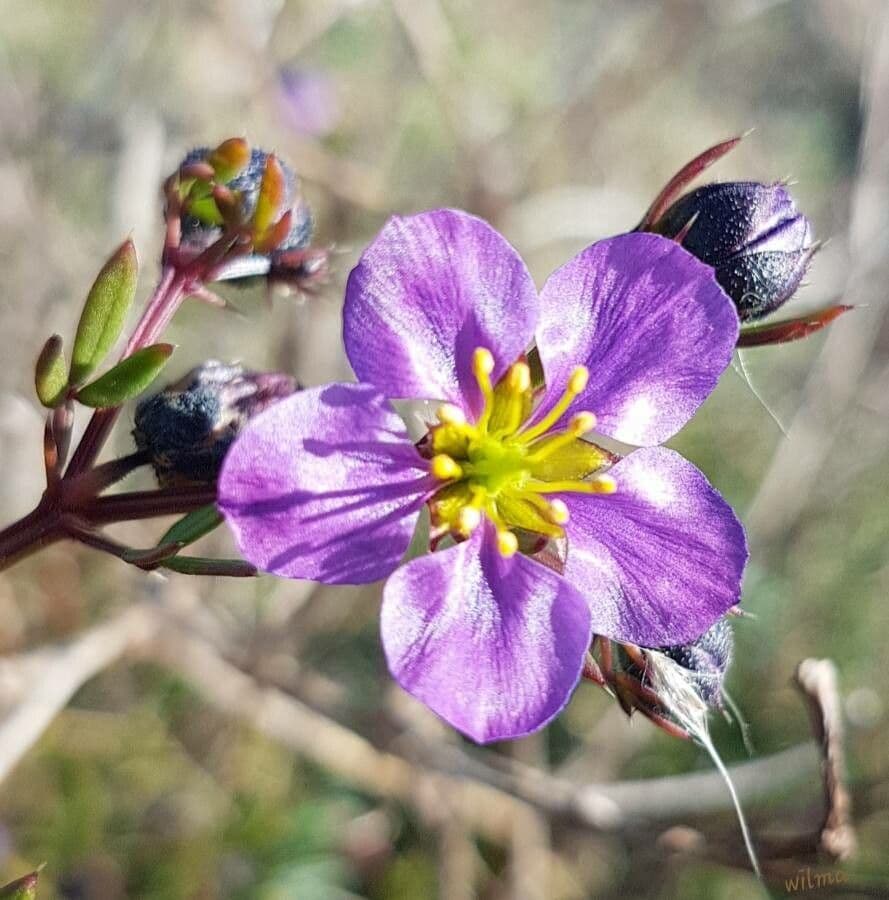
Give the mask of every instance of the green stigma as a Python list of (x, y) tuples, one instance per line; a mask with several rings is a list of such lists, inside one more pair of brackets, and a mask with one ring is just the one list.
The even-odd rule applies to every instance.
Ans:
[(575, 413), (565, 429), (551, 430), (587, 385), (589, 373), (582, 365), (574, 369), (562, 397), (544, 417), (530, 425), (533, 395), (529, 366), (523, 361), (516, 362), (494, 387), (490, 380), (495, 360), (487, 349), (477, 348), (473, 356), (473, 373), (485, 402), (476, 422), (471, 424), (459, 408), (447, 403), (437, 410), (437, 423), (430, 430), (432, 455), (430, 473), (443, 484), (429, 502), (434, 533), (468, 537), (487, 515), (496, 528), (499, 551), (509, 557), (519, 549), (517, 530), (550, 537), (561, 537), (569, 515), (565, 503), (557, 498), (547, 499), (547, 495), (567, 492), (612, 493), (617, 488), (611, 475), (595, 473), (613, 460), (607, 452), (581, 438), (596, 426), (596, 417), (590, 412)]

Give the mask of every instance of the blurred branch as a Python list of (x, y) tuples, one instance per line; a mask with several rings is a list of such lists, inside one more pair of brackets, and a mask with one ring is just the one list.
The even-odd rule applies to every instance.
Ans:
[(0, 724), (0, 783), (4, 780), (67, 704), (79, 688), (157, 631), (159, 624), (151, 609), (144, 605), (133, 605), (115, 619), (91, 629), (69, 644), (50, 650), (40, 650), (41, 663), (32, 680), (20, 684), (25, 692), (20, 702)]
[(826, 806), (826, 813), (821, 835), (821, 848), (836, 859), (845, 860), (856, 854), (857, 841), (851, 818), (852, 809), (850, 796), (844, 782), (845, 756), (843, 742), (844, 732), (836, 666), (831, 660), (806, 659), (799, 663), (794, 680), (809, 704), (815, 732), (823, 747), (823, 778)]
[[(67, 645), (51, 650), (38, 650), (42, 664), (35, 681), (5, 677), (7, 694), (22, 691), (18, 704), (0, 725), (0, 780), (6, 777), (82, 685), (126, 654), (163, 666), (179, 675), (221, 712), (243, 721), (345, 781), (369, 793), (414, 805), (418, 783), (434, 772), (448, 788), (453, 811), (469, 829), (503, 844), (509, 843), (517, 818), (524, 818), (532, 808), (591, 829), (608, 832), (643, 828), (649, 822), (728, 809), (731, 803), (718, 773), (610, 784), (578, 784), (508, 760), (486, 762), (442, 741), (425, 739), (415, 732), (398, 737), (393, 748), (378, 748), (369, 739), (277, 688), (264, 685), (224, 658), (210, 641), (194, 632), (188, 623), (160, 605), (148, 601), (133, 605), (110, 622), (94, 627)], [(804, 780), (818, 785), (819, 754), (815, 745), (807, 744), (731, 769), (742, 802), (749, 803), (781, 793)], [(18, 662), (34, 672), (27, 655)]]

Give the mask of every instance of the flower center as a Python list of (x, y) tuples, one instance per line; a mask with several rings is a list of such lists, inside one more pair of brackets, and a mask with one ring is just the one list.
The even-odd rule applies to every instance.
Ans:
[(586, 385), (590, 374), (584, 366), (575, 368), (560, 399), (544, 417), (530, 423), (534, 394), (529, 366), (522, 360), (513, 364), (495, 387), (489, 379), (495, 363), (489, 350), (477, 347), (472, 358), (473, 373), (485, 402), (476, 423), (469, 423), (461, 409), (446, 403), (437, 410), (438, 423), (430, 427), (431, 474), (443, 484), (430, 500), (434, 536), (449, 534), (467, 538), (487, 515), (496, 528), (499, 551), (509, 557), (519, 549), (519, 534), (530, 532), (532, 536), (561, 537), (569, 515), (565, 503), (557, 498), (547, 499), (546, 495), (569, 492), (612, 493), (617, 488), (611, 475), (594, 473), (614, 461), (610, 453), (580, 438), (595, 428), (596, 418), (591, 412), (577, 412), (562, 430), (553, 428)]

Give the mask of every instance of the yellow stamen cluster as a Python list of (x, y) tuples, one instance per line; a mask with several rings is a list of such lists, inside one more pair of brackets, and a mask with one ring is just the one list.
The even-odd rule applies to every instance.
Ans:
[(461, 408), (447, 403), (437, 408), (438, 423), (429, 430), (432, 453), (429, 472), (443, 484), (430, 502), (435, 531), (468, 538), (486, 516), (496, 528), (498, 551), (507, 558), (519, 551), (521, 533), (559, 538), (570, 515), (567, 505), (559, 497), (548, 501), (544, 495), (556, 493), (613, 493), (616, 487), (613, 477), (598, 471), (611, 461), (606, 452), (580, 439), (595, 428), (597, 418), (589, 411), (576, 412), (561, 430), (553, 430), (588, 383), (589, 372), (581, 365), (572, 372), (565, 392), (547, 413), (534, 422), (532, 411), (533, 390), (530, 367), (523, 361), (515, 362), (495, 386), (490, 380), (496, 363), (489, 351), (479, 347), (473, 355), (472, 370), (484, 405), (475, 423), (469, 423)]

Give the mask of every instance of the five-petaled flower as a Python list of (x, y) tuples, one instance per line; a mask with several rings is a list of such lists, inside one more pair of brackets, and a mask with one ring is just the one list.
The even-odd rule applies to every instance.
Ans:
[[(382, 641), (391, 672), (403, 687), (458, 729), (479, 742), (519, 737), (543, 726), (563, 708), (578, 680), (593, 633), (650, 647), (693, 641), (738, 601), (746, 548), (742, 526), (702, 473), (671, 450), (655, 447), (682, 427), (714, 387), (730, 359), (738, 331), (736, 311), (708, 268), (671, 240), (649, 234), (630, 234), (596, 243), (553, 274), (539, 294), (517, 252), (486, 223), (460, 211), (439, 210), (390, 220), (350, 274), (344, 309), (344, 343), (359, 384), (332, 384), (295, 394), (250, 422), (227, 456), (219, 482), (219, 503), (247, 559), (267, 572), (333, 584), (370, 582), (388, 576), (382, 606)], [(390, 399), (437, 400), (436, 419), (421, 442), (412, 442)], [(434, 551), (402, 563), (424, 505), (429, 509)], [(622, 458), (582, 438), (591, 431), (642, 448)], [(525, 352), (536, 342), (546, 386), (536, 390)]]

